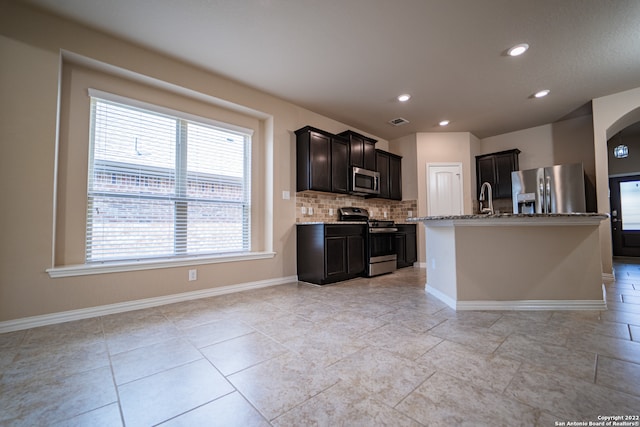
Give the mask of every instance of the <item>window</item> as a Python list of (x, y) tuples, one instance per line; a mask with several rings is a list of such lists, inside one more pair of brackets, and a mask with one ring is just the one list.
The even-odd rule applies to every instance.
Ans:
[(625, 182), (620, 182), (620, 205), (622, 225), (622, 229), (625, 231), (636, 231), (640, 230), (640, 181), (627, 181)]
[(91, 90), (91, 115), (86, 237), (86, 262), (239, 253), (250, 252), (251, 206), (251, 131), (151, 105)]

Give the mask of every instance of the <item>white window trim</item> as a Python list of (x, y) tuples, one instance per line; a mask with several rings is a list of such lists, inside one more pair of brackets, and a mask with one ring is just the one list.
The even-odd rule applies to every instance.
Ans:
[[(273, 197), (274, 187), (274, 116), (270, 113), (220, 98), (183, 86), (165, 81), (103, 62), (62, 48), (60, 52), (60, 69), (65, 61), (83, 66), (162, 90), (236, 112), (259, 120), (264, 127), (263, 142), (265, 148), (264, 207), (265, 215), (260, 222), (263, 226), (264, 251), (230, 255), (203, 256), (191, 259), (183, 258), (171, 260), (159, 259), (140, 262), (123, 262), (118, 264), (102, 265), (79, 264), (64, 264), (56, 266), (56, 231), (57, 171), (54, 175), (53, 188), (54, 195), (52, 207), (53, 227), (53, 237), (51, 249), (51, 267), (45, 270), (51, 278), (58, 278), (118, 272), (145, 270), (196, 265), (258, 260), (273, 258), (278, 253), (273, 251), (274, 237)], [(58, 160), (56, 154), (55, 169), (58, 170)]]
[[(88, 208), (90, 212), (94, 196), (98, 201), (102, 197), (115, 197), (119, 200), (123, 200), (121, 194), (116, 192), (112, 193), (107, 190), (100, 190), (96, 192), (92, 184), (93, 168), (98, 161), (94, 159), (94, 149), (96, 109), (101, 103), (113, 103), (129, 111), (138, 109), (151, 114), (158, 113), (174, 123), (178, 132), (175, 136), (174, 146), (176, 163), (174, 164), (175, 170), (175, 192), (168, 200), (173, 201), (177, 210), (179, 204), (184, 204), (185, 208), (189, 205), (187, 201), (187, 163), (179, 161), (182, 155), (186, 159), (186, 149), (187, 145), (186, 134), (180, 131), (182, 126), (188, 129), (189, 124), (209, 126), (227, 135), (236, 135), (242, 138), (244, 158), (243, 162), (242, 191), (243, 196), (242, 201), (228, 205), (241, 207), (243, 211), (242, 236), (241, 240), (243, 249), (230, 253), (247, 253), (251, 251), (251, 214), (244, 211), (249, 208), (251, 201), (247, 205), (246, 195), (251, 200), (250, 182), (251, 160), (251, 138), (255, 132), (251, 129), (187, 113), (180, 111), (92, 88), (87, 88), (88, 94), (91, 99), (91, 133), (92, 133), (89, 165), (90, 179), (89, 177)], [(209, 246), (210, 251), (199, 254), (197, 250), (189, 254), (186, 243), (188, 238), (186, 223), (184, 225), (184, 249), (176, 249), (176, 245), (180, 237), (179, 232), (180, 226), (176, 209), (174, 213), (173, 235), (173, 254), (166, 252), (160, 256), (152, 256), (148, 259), (171, 259), (184, 256), (223, 256), (230, 251), (221, 250), (216, 246)], [(123, 262), (137, 261), (146, 257), (140, 252), (130, 253), (130, 257), (123, 257), (116, 252), (102, 257), (96, 257), (92, 251), (93, 247), (89, 236), (93, 235), (93, 222), (91, 213), (87, 213), (87, 221), (86, 264), (104, 261)], [(112, 161), (106, 158), (104, 162), (109, 172)], [(145, 248), (132, 245), (134, 249), (144, 250)], [(146, 171), (158, 168), (142, 167)], [(212, 199), (202, 201), (214, 201)]]
[(50, 268), (45, 270), (48, 274), (50, 278), (58, 278), (113, 273), (136, 271), (210, 264), (266, 259), (272, 258), (277, 254), (274, 252), (248, 252), (250, 253), (207, 256), (197, 256), (171, 259), (167, 258), (137, 261), (97, 262), (93, 263), (63, 266)]

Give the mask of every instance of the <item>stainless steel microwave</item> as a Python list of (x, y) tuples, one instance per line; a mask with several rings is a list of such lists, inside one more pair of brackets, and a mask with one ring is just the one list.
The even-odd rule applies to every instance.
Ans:
[(352, 172), (351, 176), (350, 189), (351, 194), (364, 196), (371, 195), (376, 195), (380, 194), (380, 174), (378, 172), (356, 167), (352, 167)]

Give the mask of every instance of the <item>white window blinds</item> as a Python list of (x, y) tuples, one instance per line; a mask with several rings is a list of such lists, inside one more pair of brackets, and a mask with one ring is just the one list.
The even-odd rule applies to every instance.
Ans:
[(86, 240), (86, 262), (233, 253), (250, 252), (251, 198), (251, 134), (230, 125), (211, 124), (206, 118), (199, 121), (188, 115), (133, 101), (129, 104), (91, 95), (91, 123)]

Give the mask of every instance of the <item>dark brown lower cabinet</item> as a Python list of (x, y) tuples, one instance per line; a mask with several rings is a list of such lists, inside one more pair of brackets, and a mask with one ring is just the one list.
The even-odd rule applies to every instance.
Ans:
[(365, 249), (364, 242), (365, 224), (297, 224), (297, 267), (299, 280), (320, 285), (362, 276), (365, 269)]
[(396, 224), (398, 231), (395, 236), (396, 240), (397, 260), (397, 268), (400, 268), (412, 266), (417, 260), (417, 243), (416, 224)]

